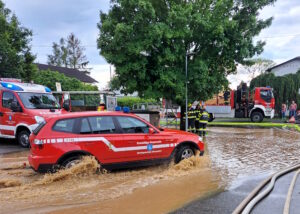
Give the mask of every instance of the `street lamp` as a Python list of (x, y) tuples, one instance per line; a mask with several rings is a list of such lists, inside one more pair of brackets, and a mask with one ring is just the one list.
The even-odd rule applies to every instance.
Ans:
[(186, 91), (185, 89), (186, 94), (186, 98), (185, 113), (185, 131), (189, 130), (188, 129), (188, 86), (187, 88), (188, 82), (188, 57), (197, 53), (193, 52), (188, 52), (187, 50), (185, 58), (185, 67), (186, 83)]

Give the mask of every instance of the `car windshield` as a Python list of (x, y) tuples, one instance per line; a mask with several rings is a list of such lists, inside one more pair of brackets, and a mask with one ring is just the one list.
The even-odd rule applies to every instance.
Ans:
[(21, 98), (22, 102), (25, 107), (25, 108), (32, 109), (60, 109), (60, 106), (55, 98), (52, 94), (44, 93), (29, 93), (25, 92), (27, 93), (18, 93), (20, 98)]

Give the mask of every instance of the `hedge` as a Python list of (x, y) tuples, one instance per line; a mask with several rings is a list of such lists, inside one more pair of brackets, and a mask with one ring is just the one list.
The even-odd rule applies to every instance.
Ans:
[(124, 107), (125, 106), (132, 108), (134, 104), (143, 103), (156, 103), (158, 102), (154, 99), (145, 99), (137, 97), (118, 97), (117, 100), (118, 106)]
[(295, 74), (288, 74), (283, 76), (279, 76), (277, 77), (272, 73), (266, 73), (259, 76), (253, 79), (250, 83), (250, 88), (252, 89), (255, 87), (260, 87), (271, 86), (273, 89), (273, 91), (275, 99), (275, 108), (277, 112), (280, 112), (282, 103), (290, 104), (293, 99), (299, 106), (300, 104), (300, 96), (298, 92), (300, 87), (300, 71), (299, 71)]

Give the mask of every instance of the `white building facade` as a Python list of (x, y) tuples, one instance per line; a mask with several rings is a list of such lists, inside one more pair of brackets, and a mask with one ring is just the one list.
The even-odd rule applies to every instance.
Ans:
[(293, 74), (298, 73), (296, 72), (300, 70), (300, 57), (296, 57), (292, 59), (277, 65), (268, 69), (267, 72), (271, 72), (274, 73), (275, 76), (283, 76), (287, 74)]

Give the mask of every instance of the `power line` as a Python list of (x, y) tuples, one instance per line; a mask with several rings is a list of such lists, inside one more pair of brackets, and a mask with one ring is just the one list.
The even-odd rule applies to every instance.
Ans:
[[(51, 48), (54, 46), (52, 45), (32, 45), (32, 47), (42, 47)], [(90, 47), (97, 47), (97, 45), (81, 45), (81, 47), (89, 48)]]
[(269, 35), (260, 37), (258, 35), (258, 37), (262, 39), (274, 38), (278, 38), (291, 37), (300, 36), (300, 33), (295, 33), (297, 34), (286, 34), (271, 36), (267, 36)]
[[(258, 36), (256, 37), (259, 39), (267, 39), (280, 38), (295, 37), (300, 36), (300, 33), (296, 33), (294, 34), (288, 34), (274, 35)], [(51, 48), (54, 46), (52, 45), (46, 45), (40, 44), (42, 45), (32, 45), (32, 47), (45, 48)], [(82, 47), (87, 48), (97, 48), (97, 45), (92, 45), (88, 44), (86, 45), (81, 45)]]
[[(280, 38), (295, 37), (300, 36), (300, 33), (296, 33), (294, 34), (285, 34), (270, 36), (272, 35), (267, 36), (269, 35), (263, 36), (257, 36), (259, 40), (260, 39), (267, 39)], [(32, 47), (45, 48), (51, 48), (54, 46), (52, 45), (32, 45)], [(87, 48), (97, 48), (97, 45), (81, 45), (82, 47)]]

